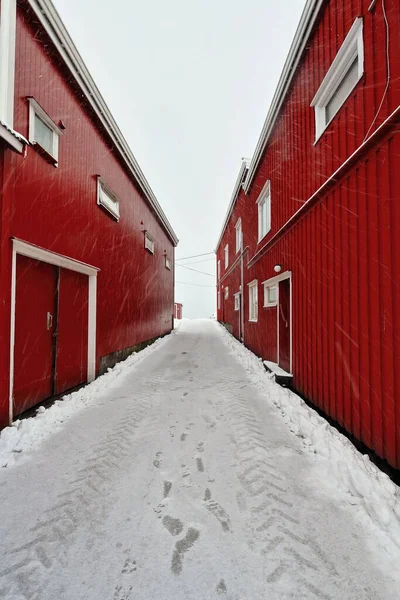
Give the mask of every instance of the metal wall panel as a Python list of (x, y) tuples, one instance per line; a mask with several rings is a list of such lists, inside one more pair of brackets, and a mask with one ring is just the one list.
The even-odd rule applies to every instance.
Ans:
[[(396, 376), (400, 369), (400, 239), (400, 128), (397, 116), (386, 129), (384, 134), (359, 155), (292, 228), (283, 233), (261, 258), (253, 259), (256, 253), (346, 160), (362, 143), (365, 138), (378, 128), (399, 105), (400, 56), (396, 48), (400, 28), (398, 3), (393, 0), (384, 0), (389, 27), (390, 81), (387, 92), (386, 29), (381, 0), (372, 12), (368, 11), (369, 1), (326, 2), (319, 21), (308, 43), (294, 81), (247, 195), (241, 190), (217, 253), (222, 262), (224, 245), (234, 243), (234, 223), (241, 216), (247, 250), (244, 285), (256, 278), (260, 282), (274, 276), (274, 264), (280, 264), (292, 272), (293, 314), (293, 387), (394, 467), (400, 468), (400, 394)], [(319, 140), (314, 144), (314, 113), (310, 103), (354, 20), (360, 15), (364, 18), (365, 75)], [(271, 325), (266, 310), (260, 309), (258, 324), (245, 322), (245, 344), (265, 359), (276, 360), (276, 334)], [(272, 231), (261, 244), (257, 244), (257, 198), (267, 179), (271, 179)], [(230, 285), (233, 274), (227, 276), (222, 269), (222, 285)]]
[[(0, 311), (0, 335), (5, 352), (0, 391), (0, 427), (8, 421), (8, 402), (10, 318), (11, 237), (15, 237), (100, 268), (98, 276), (97, 333), (97, 368), (101, 357), (169, 332), (172, 327), (174, 295), (173, 288), (174, 269), (165, 269), (165, 253), (174, 265), (174, 249), (172, 243), (120, 159), (68, 73), (52, 50), (51, 44), (42, 33), (34, 15), (20, 2), (17, 21), (15, 103), (15, 129), (28, 138), (28, 96), (32, 96), (56, 123), (63, 122), (65, 129), (60, 139), (59, 164), (57, 169), (32, 147), (28, 147), (25, 156), (4, 149), (4, 175), (6, 179), (1, 193), (1, 279), (4, 298)], [(121, 218), (119, 222), (97, 204), (97, 178), (99, 174), (119, 198)], [(144, 230), (148, 230), (155, 242), (155, 254), (150, 254), (144, 247)]]

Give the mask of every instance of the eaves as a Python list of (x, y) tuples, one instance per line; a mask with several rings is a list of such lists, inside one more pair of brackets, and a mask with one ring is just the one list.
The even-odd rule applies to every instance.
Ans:
[(138, 164), (128, 144), (119, 128), (72, 40), (51, 0), (28, 0), (39, 21), (74, 78), (127, 166), (143, 193), (147, 201), (155, 213), (168, 236), (176, 247), (178, 239), (150, 186)]
[(322, 7), (327, 0), (308, 0), (304, 9), (284, 66), (263, 127), (243, 185), (245, 192), (248, 193), (268, 141), (295, 75), (298, 66)]

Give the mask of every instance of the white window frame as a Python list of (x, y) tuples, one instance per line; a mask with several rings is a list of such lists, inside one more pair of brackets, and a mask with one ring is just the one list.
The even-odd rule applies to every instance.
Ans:
[(169, 258), (167, 257), (169, 256), (165, 256), (165, 267), (166, 269), (171, 270), (171, 262)]
[[(359, 82), (364, 73), (364, 55), (363, 32), (363, 18), (358, 17), (353, 24), (329, 69), (313, 99), (310, 106), (315, 108), (315, 142), (319, 141), (318, 140), (344, 104)], [(328, 120), (327, 113), (327, 107), (336, 92), (348, 73), (356, 58), (358, 59), (358, 77), (356, 82), (348, 92), (342, 103), (338, 108), (334, 115)]]
[(218, 260), (217, 267), (217, 278), (219, 282), (221, 275), (221, 262), (222, 261)]
[(155, 243), (153, 238), (146, 230), (144, 233), (144, 245), (145, 249), (149, 251), (152, 254), (154, 254), (155, 250)]
[(104, 181), (101, 177), (97, 177), (97, 204), (105, 209), (115, 218), (117, 222), (120, 220), (120, 215), (119, 200), (114, 193)]
[(225, 269), (227, 269), (229, 265), (229, 247), (228, 243), (225, 247), (224, 252), (224, 257)]
[[(278, 286), (276, 285), (264, 285), (264, 307), (273, 307), (277, 306), (278, 296)], [(275, 301), (271, 301), (269, 297), (269, 291), (273, 289), (275, 289), (276, 297)]]
[[(270, 180), (267, 180), (257, 200), (258, 212), (258, 243), (270, 232), (271, 228), (271, 189)], [(263, 207), (264, 203), (266, 205), (265, 212), (263, 211)], [(265, 214), (265, 222), (263, 222), (263, 214)]]
[[(35, 145), (39, 146), (44, 153), (52, 160), (54, 166), (58, 167), (59, 149), (59, 138), (62, 134), (61, 130), (52, 120), (39, 104), (31, 97), (28, 98), (29, 104), (29, 141), (31, 145), (35, 146)], [(35, 119), (36, 115), (53, 133), (52, 148), (50, 151), (46, 149), (36, 140), (35, 127)]]
[(221, 295), (220, 290), (218, 290), (217, 295), (217, 307), (219, 311), (221, 308)]
[(239, 311), (240, 307), (240, 292), (234, 294), (234, 309), (235, 311)]
[(236, 253), (242, 250), (242, 222), (241, 218), (239, 218), (235, 225), (236, 235)]
[(229, 298), (229, 288), (227, 285), (225, 288), (224, 298), (227, 299)]
[(248, 284), (249, 296), (249, 322), (258, 322), (258, 280), (254, 280)]

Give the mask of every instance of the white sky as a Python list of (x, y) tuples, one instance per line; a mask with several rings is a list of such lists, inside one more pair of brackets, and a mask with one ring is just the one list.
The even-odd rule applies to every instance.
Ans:
[[(133, 0), (53, 0), (91, 73), (180, 240), (176, 254), (177, 258), (214, 251), (242, 158), (252, 156), (273, 94), (306, 0), (182, 0), (150, 0), (146, 2)], [(183, 303), (185, 317), (208, 317), (215, 312), (215, 287), (215, 278), (176, 267), (176, 300)], [(215, 275), (215, 262), (211, 255), (203, 258), (209, 261), (190, 266)]]

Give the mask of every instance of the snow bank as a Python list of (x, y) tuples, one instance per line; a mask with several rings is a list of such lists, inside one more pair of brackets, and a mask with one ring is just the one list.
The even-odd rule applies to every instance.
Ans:
[(221, 325), (219, 328), (226, 344), (245, 367), (253, 381), (278, 409), (293, 433), (302, 440), (306, 450), (318, 460), (323, 460), (334, 485), (338, 484), (347, 497), (349, 503), (360, 507), (380, 529), (384, 530), (394, 543), (400, 548), (400, 488), (394, 484), (386, 474), (381, 471), (372, 463), (367, 455), (362, 455), (348, 439), (340, 433), (306, 404), (299, 396), (287, 389), (281, 387), (273, 381), (273, 376), (265, 371), (262, 361), (230, 335)]
[(169, 335), (158, 340), (138, 353), (134, 353), (125, 360), (118, 363), (106, 373), (80, 390), (66, 395), (60, 400), (55, 401), (47, 410), (42, 405), (37, 409), (35, 417), (14, 421), (12, 425), (2, 430), (0, 434), (0, 467), (13, 467), (22, 453), (37, 447), (42, 442), (61, 428), (64, 422), (84, 409), (98, 402), (100, 396), (119, 375), (127, 374), (132, 368), (167, 341)]

